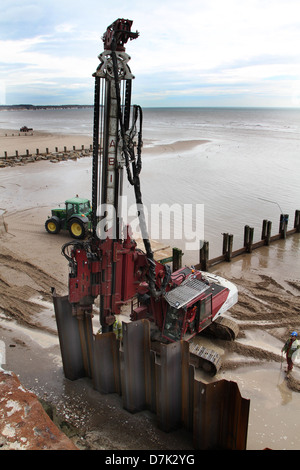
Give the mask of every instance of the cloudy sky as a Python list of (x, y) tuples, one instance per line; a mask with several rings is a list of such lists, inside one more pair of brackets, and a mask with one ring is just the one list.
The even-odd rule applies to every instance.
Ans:
[(133, 20), (133, 29), (140, 32), (139, 38), (127, 44), (126, 51), (131, 56), (130, 67), (136, 78), (133, 84), (134, 102), (143, 106), (269, 106), (300, 107), (300, 27), (299, 0), (150, 0), (16, 0), (1, 0), (0, 35), (0, 104), (92, 104), (94, 82), (92, 76), (99, 62), (97, 57), (103, 50), (102, 36), (108, 26), (117, 18), (127, 18)]

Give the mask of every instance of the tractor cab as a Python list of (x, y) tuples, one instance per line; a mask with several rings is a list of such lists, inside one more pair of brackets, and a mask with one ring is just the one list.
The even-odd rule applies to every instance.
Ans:
[(59, 233), (62, 230), (68, 230), (72, 238), (80, 239), (84, 239), (91, 225), (91, 216), (92, 210), (89, 199), (81, 198), (77, 196), (65, 201), (65, 208), (56, 208), (51, 211), (51, 217), (48, 218), (45, 224), (45, 227), (48, 233), (55, 234)]
[(76, 197), (65, 201), (66, 207), (66, 214), (68, 219), (75, 214), (79, 215), (84, 213), (87, 217), (91, 210), (90, 201), (86, 199)]

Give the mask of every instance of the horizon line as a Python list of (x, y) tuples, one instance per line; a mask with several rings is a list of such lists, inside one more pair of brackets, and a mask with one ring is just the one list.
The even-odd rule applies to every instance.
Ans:
[[(148, 109), (172, 109), (176, 108), (185, 109), (218, 109), (300, 109), (300, 106), (245, 106), (247, 105), (241, 106), (179, 106), (142, 106), (143, 109), (147, 108)], [(3, 108), (23, 107), (36, 108), (43, 108), (48, 107), (46, 108), (80, 107), (94, 107), (94, 104), (59, 104), (27, 104), (19, 103), (21, 104), (0, 105), (0, 109)]]

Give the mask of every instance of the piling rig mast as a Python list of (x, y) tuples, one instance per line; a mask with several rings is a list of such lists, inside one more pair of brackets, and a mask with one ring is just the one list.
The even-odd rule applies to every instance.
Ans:
[[(234, 285), (224, 279), (187, 267), (172, 273), (169, 267), (154, 260), (145, 220), (140, 183), (142, 140), (142, 110), (140, 106), (131, 106), (131, 92), (133, 76), (128, 64), (130, 58), (125, 51), (125, 43), (138, 37), (140, 33), (131, 31), (132, 20), (118, 19), (108, 27), (103, 37), (104, 50), (99, 56), (100, 63), (95, 73), (92, 183), (92, 232), (86, 240), (69, 242), (61, 248), (69, 263), (69, 293), (68, 300), (72, 307), (72, 312), (78, 319), (91, 314), (95, 300), (99, 295), (100, 322), (103, 333), (111, 331), (113, 324), (123, 305), (135, 298), (137, 302), (131, 313), (131, 320), (149, 319), (163, 338), (168, 341), (189, 340), (198, 333), (215, 325), (215, 330), (221, 330), (232, 338), (236, 335), (236, 327), (227, 319), (220, 316), (237, 301), (237, 291)], [(120, 226), (120, 199), (122, 192), (124, 170), (134, 191), (145, 252), (139, 249), (132, 238), (129, 226)], [(196, 345), (192, 351), (203, 363), (212, 365), (214, 373), (218, 370), (220, 357)]]

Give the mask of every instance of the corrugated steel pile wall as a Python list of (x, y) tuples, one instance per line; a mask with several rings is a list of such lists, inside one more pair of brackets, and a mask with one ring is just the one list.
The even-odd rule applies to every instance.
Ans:
[(72, 380), (87, 376), (93, 379), (95, 389), (102, 393), (116, 393), (121, 394), (124, 408), (132, 413), (148, 409), (157, 415), (159, 428), (167, 432), (183, 427), (192, 433), (194, 448), (203, 450), (212, 449), (245, 450), (246, 446), (250, 400), (241, 397), (238, 386), (235, 382), (221, 380), (206, 384), (194, 378), (194, 367), (189, 364), (189, 344), (183, 341), (162, 346), (159, 355), (151, 349), (149, 321), (145, 320), (129, 323), (123, 323), (123, 341), (119, 344), (114, 333), (93, 334), (90, 315), (79, 319), (74, 317), (67, 297), (57, 297), (54, 291), (53, 297), (65, 377)]

